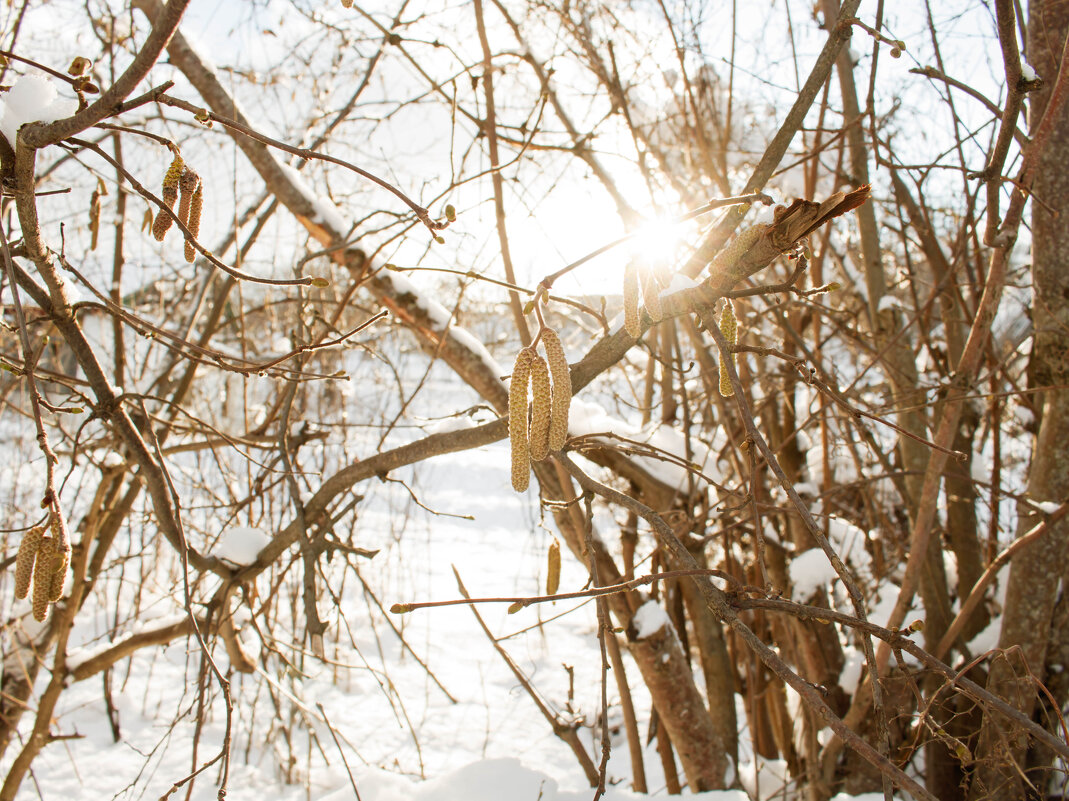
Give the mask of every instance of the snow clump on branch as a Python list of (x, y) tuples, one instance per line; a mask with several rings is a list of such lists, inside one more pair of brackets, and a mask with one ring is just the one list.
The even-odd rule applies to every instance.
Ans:
[(73, 115), (77, 110), (77, 103), (74, 99), (60, 98), (54, 84), (47, 79), (36, 75), (21, 76), (0, 101), (0, 130), (14, 149), (17, 133), (23, 125), (34, 122), (50, 123)]

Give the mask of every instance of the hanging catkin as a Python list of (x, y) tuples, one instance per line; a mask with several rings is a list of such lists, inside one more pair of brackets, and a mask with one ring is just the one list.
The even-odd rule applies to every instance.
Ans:
[(549, 434), (551, 419), (551, 389), (549, 371), (546, 361), (537, 355), (531, 362), (531, 380), (532, 406), (530, 436), (530, 458), (534, 461), (542, 461), (549, 455)]
[(545, 329), (541, 335), (552, 382), (551, 418), (549, 432), (549, 451), (560, 451), (564, 446), (567, 438), (570, 407), (572, 396), (572, 390), (570, 369), (558, 334), (553, 329)]
[(641, 271), (642, 289), (644, 306), (651, 319), (655, 322), (659, 322), (663, 317), (663, 311), (660, 296), (660, 287), (653, 269), (645, 266)]
[(53, 510), (50, 517), (51, 540), (53, 544), (52, 564), (50, 570), (50, 578), (48, 582), (48, 597), (51, 602), (58, 601), (61, 597), (71, 553), (69, 535), (65, 520), (62, 515)]
[[(181, 156), (176, 154), (163, 180), (162, 189), (162, 199), (168, 210), (173, 210), (178, 197), (179, 184), (184, 166)], [(157, 241), (163, 241), (167, 232), (172, 224), (172, 218), (166, 209), (160, 209), (152, 226), (152, 233)]]
[(190, 234), (190, 238), (185, 239), (184, 252), (185, 261), (192, 264), (196, 256), (196, 252), (192, 240), (198, 238), (199, 232), (203, 201), (203, 184), (199, 182), (191, 199), (189, 214), (187, 225)]
[(511, 452), (512, 486), (518, 492), (524, 492), (528, 488), (530, 475), (530, 455), (528, 433), (527, 391), (531, 368), (535, 353), (531, 348), (523, 348), (519, 353), (513, 368), (510, 386), (509, 403), (509, 428)]
[(47, 616), (52, 586), (53, 566), (53, 558), (56, 554), (56, 543), (50, 536), (41, 540), (38, 548), (33, 577), (33, 589), (32, 602), (34, 618), (39, 622), (44, 621)]
[(35, 561), (44, 530), (44, 526), (36, 526), (27, 531), (20, 544), (16, 559), (16, 570), (15, 595), (17, 599), (23, 599), (27, 597), (34, 571)]
[(199, 176), (193, 171), (187, 167), (182, 173), (179, 184), (180, 190), (180, 195), (178, 217), (183, 226), (188, 227), (193, 196), (200, 183)]
[(59, 601), (62, 596), (64, 586), (67, 572), (70, 562), (70, 551), (62, 551), (55, 555), (53, 568), (49, 590), (48, 597), (51, 602)]
[[(719, 328), (729, 346), (736, 345), (738, 340), (737, 321), (731, 302), (727, 300), (719, 320)], [(736, 364), (734, 351), (721, 351), (719, 376), (720, 380), (719, 390), (722, 397), (730, 397), (734, 395), (734, 389), (727, 370), (726, 362), (730, 359), (733, 366)]]
[(639, 312), (639, 279), (637, 266), (634, 262), (630, 262), (625, 269), (624, 278), (623, 299), (625, 320), (624, 327), (628, 334), (637, 339), (642, 334)]
[(559, 588), (561, 568), (561, 559), (560, 546), (558, 541), (555, 538), (548, 549), (547, 564), (546, 595), (552, 595), (556, 594)]

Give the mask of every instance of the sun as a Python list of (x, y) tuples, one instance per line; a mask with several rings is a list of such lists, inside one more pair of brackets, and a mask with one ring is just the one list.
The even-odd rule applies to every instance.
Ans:
[(655, 269), (671, 269), (684, 242), (688, 229), (685, 223), (666, 215), (660, 215), (649, 220), (633, 232), (632, 239), (626, 244), (630, 257), (636, 260), (643, 266)]
[[(619, 226), (598, 226), (578, 232), (569, 250), (577, 254), (573, 261), (578, 261), (597, 253), (560, 279), (555, 289), (566, 294), (593, 295), (617, 295), (622, 293), (624, 269), (632, 260), (644, 268), (650, 269), (667, 281), (677, 265), (677, 259), (691, 231), (691, 225), (666, 214), (650, 218), (629, 232), (621, 231)], [(586, 209), (584, 216), (589, 219), (590, 211)]]

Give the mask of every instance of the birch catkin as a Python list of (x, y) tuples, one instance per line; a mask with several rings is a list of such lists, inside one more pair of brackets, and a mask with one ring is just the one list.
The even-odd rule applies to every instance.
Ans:
[(749, 251), (769, 226), (763, 224), (756, 224), (738, 233), (730, 245), (718, 253), (712, 263), (712, 270), (732, 267), (739, 258)]
[[(181, 156), (176, 154), (163, 180), (162, 189), (162, 199), (167, 208), (172, 211), (178, 198), (178, 192), (180, 180), (184, 166)], [(172, 224), (171, 215), (164, 209), (160, 209), (152, 226), (152, 233), (157, 241), (163, 241), (167, 232)]]
[(561, 568), (561, 559), (560, 546), (558, 541), (555, 538), (548, 550), (547, 565), (546, 594), (551, 595), (556, 594), (559, 588)]
[(552, 382), (552, 392), (551, 415), (549, 433), (549, 450), (556, 452), (563, 448), (567, 439), (569, 414), (572, 395), (572, 390), (570, 369), (558, 334), (551, 329), (545, 329), (542, 333), (542, 340)]
[(628, 334), (637, 339), (642, 334), (639, 312), (639, 279), (637, 265), (632, 261), (625, 269), (623, 294), (624, 312), (625, 317), (624, 326)]
[(199, 176), (187, 167), (182, 173), (179, 184), (180, 190), (180, 195), (178, 217), (181, 223), (188, 228), (193, 196), (200, 183)]
[(530, 440), (530, 458), (534, 461), (543, 461), (549, 454), (549, 434), (551, 419), (551, 391), (550, 378), (547, 363), (541, 356), (536, 356), (531, 362), (531, 391), (533, 399), (531, 417)]
[(190, 205), (189, 216), (187, 227), (191, 236), (185, 240), (184, 251), (184, 255), (186, 262), (191, 263), (195, 260), (196, 252), (192, 240), (198, 238), (203, 202), (203, 184), (199, 183), (192, 196)]
[(15, 574), (16, 578), (15, 595), (16, 599), (23, 599), (27, 597), (34, 572), (34, 564), (44, 531), (44, 526), (37, 526), (30, 529), (23, 537), (17, 553)]
[(53, 558), (56, 554), (56, 544), (53, 538), (49, 537), (41, 539), (37, 553), (37, 557), (34, 569), (32, 602), (34, 619), (41, 623), (47, 616), (52, 585), (53, 567)]
[(509, 428), (511, 451), (512, 485), (517, 492), (525, 492), (529, 486), (530, 470), (530, 453), (528, 433), (527, 391), (532, 362), (535, 356), (534, 349), (524, 347), (519, 353), (513, 368), (510, 386), (509, 403)]
[(652, 268), (646, 267), (641, 270), (643, 300), (647, 313), (654, 322), (659, 322), (663, 317), (663, 311), (660, 296), (660, 287)]
[(61, 597), (67, 569), (70, 563), (71, 548), (69, 534), (64, 517), (53, 509), (50, 520), (50, 527), (52, 536), (53, 554), (51, 558), (50, 577), (48, 581), (48, 596), (50, 602), (58, 601)]
[(54, 564), (49, 589), (48, 597), (51, 602), (59, 601), (62, 596), (66, 576), (70, 563), (70, 551), (62, 551), (53, 558)]
[[(729, 346), (736, 345), (738, 340), (737, 321), (731, 302), (727, 301), (719, 319), (719, 328)], [(735, 355), (731, 350), (720, 352), (720, 368), (719, 373), (720, 381), (719, 390), (722, 397), (730, 397), (734, 395), (734, 389), (729, 376), (726, 363), (729, 358), (734, 367), (735, 363)]]

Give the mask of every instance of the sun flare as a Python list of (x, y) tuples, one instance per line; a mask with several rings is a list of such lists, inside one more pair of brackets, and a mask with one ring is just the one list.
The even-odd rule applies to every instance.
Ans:
[[(577, 233), (571, 252), (577, 252), (576, 260), (608, 246), (607, 250), (581, 265), (560, 282), (560, 290), (567, 293), (613, 295), (622, 293), (624, 269), (628, 263), (635, 262), (641, 267), (650, 268), (667, 281), (678, 266), (677, 261), (693, 229), (693, 222), (681, 222), (670, 215), (663, 214), (649, 219), (631, 231), (616, 237), (605, 235), (593, 238), (589, 229)], [(611, 230), (610, 225), (593, 230), (604, 232)]]
[(635, 231), (628, 245), (630, 257), (639, 261), (641, 265), (656, 268), (669, 268), (674, 264), (675, 258), (684, 242), (687, 231), (686, 225), (666, 215), (660, 215), (645, 223)]

